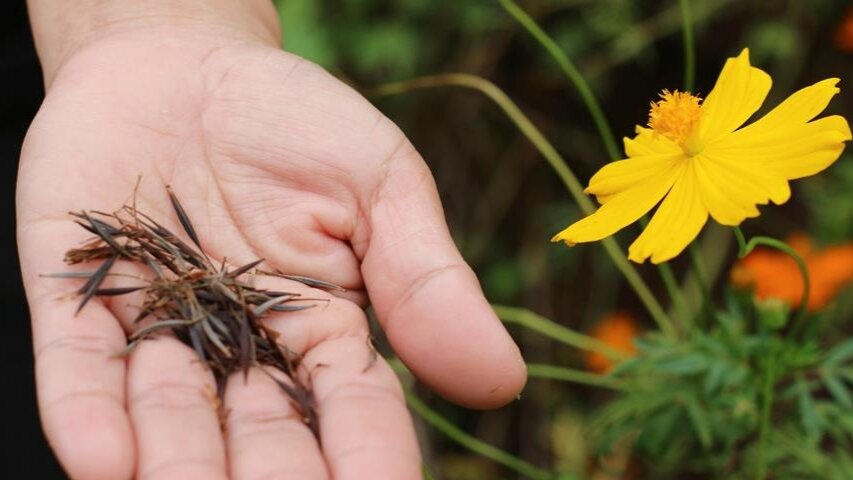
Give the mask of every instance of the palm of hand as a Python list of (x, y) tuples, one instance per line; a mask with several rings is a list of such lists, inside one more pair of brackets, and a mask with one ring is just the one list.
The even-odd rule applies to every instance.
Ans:
[[(420, 378), (452, 399), (473, 405), (499, 405), (515, 395), (525, 377), (516, 350), (494, 317), (448, 235), (429, 171), (397, 128), (362, 98), (314, 65), (266, 46), (249, 45), (213, 47), (208, 39), (141, 44), (131, 36), (101, 41), (66, 64), (57, 77), (26, 141), (19, 178), (18, 201), (21, 261), (33, 318), (40, 406), (45, 429), (62, 462), (75, 478), (173, 477), (178, 478), (255, 478), (281, 472), (312, 478), (415, 477), (420, 470), (418, 450), (397, 381), (384, 361), (362, 373), (368, 358), (367, 325), (361, 308), (365, 286), (395, 350)], [(327, 279), (356, 292), (346, 299), (334, 298), (328, 308), (290, 314), (271, 320), (290, 348), (306, 354), (305, 365), (329, 365), (310, 374), (321, 414), (322, 451), (269, 379), (254, 372), (247, 382), (230, 382), (226, 433), (220, 436), (217, 415), (202, 392), (211, 375), (191, 360), (193, 353), (170, 338), (143, 343), (127, 362), (109, 357), (124, 345), (128, 300), (91, 304), (75, 319), (76, 300), (56, 297), (75, 285), (37, 277), (39, 273), (62, 270), (62, 252), (87, 235), (63, 215), (68, 210), (114, 208), (126, 201), (139, 175), (143, 178), (137, 200), (141, 208), (175, 226), (163, 185), (170, 183), (191, 216), (207, 254), (235, 265), (262, 257), (275, 269)], [(454, 305), (440, 315), (432, 314), (437, 304)]]

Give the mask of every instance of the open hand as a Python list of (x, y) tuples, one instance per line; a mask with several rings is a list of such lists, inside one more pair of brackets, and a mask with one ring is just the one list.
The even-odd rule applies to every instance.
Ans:
[[(381, 359), (369, 369), (368, 327), (363, 309), (368, 296), (396, 353), (423, 382), (451, 400), (472, 407), (497, 407), (516, 397), (526, 378), (519, 352), (484, 299), (476, 278), (451, 241), (430, 171), (399, 129), (364, 99), (315, 65), (277, 49), (275, 37), (225, 32), (199, 24), (170, 26), (148, 22), (141, 27), (113, 30), (68, 56), (49, 76), (48, 95), (29, 132), (23, 149), (18, 184), (18, 236), (22, 269), (32, 316), (39, 404), (46, 435), (71, 477), (80, 479), (165, 478), (414, 478), (420, 475), (420, 458), (412, 426), (396, 376)], [(117, 208), (127, 201), (140, 175), (142, 180), (136, 201), (142, 209), (176, 232), (180, 231), (164, 188), (170, 184), (192, 218), (207, 255), (236, 266), (262, 257), (269, 268), (328, 280), (350, 290), (344, 298), (288, 284), (284, 287), (332, 299), (327, 307), (273, 316), (270, 321), (288, 347), (305, 355), (305, 371), (317, 397), (323, 443), (320, 447), (271, 379), (257, 371), (230, 380), (224, 433), (208, 393), (213, 376), (195, 360), (193, 351), (167, 336), (142, 343), (126, 360), (112, 357), (124, 347), (134, 314), (126, 298), (92, 302), (75, 316), (78, 299), (68, 297), (80, 281), (42, 278), (38, 274), (68, 270), (62, 261), (64, 251), (90, 236), (68, 219), (68, 210)]]

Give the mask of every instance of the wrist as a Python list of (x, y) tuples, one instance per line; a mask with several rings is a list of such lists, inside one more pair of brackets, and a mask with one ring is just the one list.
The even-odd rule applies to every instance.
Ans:
[(145, 0), (28, 0), (32, 29), (46, 84), (50, 84), (60, 67), (81, 50), (104, 39), (125, 35), (148, 36), (155, 38), (170, 34), (203, 37), (214, 44), (241, 43), (265, 43), (275, 47), (281, 43), (276, 11), (269, 0)]

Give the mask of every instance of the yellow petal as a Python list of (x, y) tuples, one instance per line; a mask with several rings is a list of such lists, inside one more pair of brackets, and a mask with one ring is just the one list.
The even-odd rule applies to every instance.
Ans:
[(664, 262), (678, 255), (699, 233), (707, 220), (708, 212), (704, 205), (697, 183), (695, 168), (695, 158), (686, 162), (683, 173), (675, 183), (670, 192), (664, 200), (643, 232), (629, 248), (629, 259), (639, 263), (650, 257), (654, 264)]
[(636, 221), (647, 212), (653, 208), (667, 192), (684, 169), (685, 162), (676, 162), (671, 167), (623, 192), (614, 195), (605, 204), (592, 214), (571, 225), (552, 238), (552, 241), (564, 241), (570, 246), (577, 243), (595, 241), (609, 236), (628, 225)]
[(705, 206), (716, 221), (722, 225), (735, 226), (739, 225), (744, 219), (758, 216), (759, 212), (755, 205), (767, 203), (768, 198), (760, 190), (757, 194), (747, 181), (727, 171), (725, 167), (710, 159), (701, 157), (696, 157), (694, 166), (697, 177), (697, 185), (701, 192)]
[(759, 108), (769, 92), (772, 82), (770, 76), (763, 71), (750, 65), (748, 49), (744, 49), (738, 57), (728, 59), (714, 87), (705, 99), (701, 107), (702, 113), (700, 128), (700, 140), (706, 145), (724, 135), (732, 132), (748, 120)]
[(708, 148), (696, 159), (702, 162), (707, 171), (711, 170), (719, 183), (730, 186), (729, 193), (732, 199), (743, 205), (748, 203), (757, 204), (766, 204), (769, 200), (778, 205), (786, 202), (790, 197), (791, 193), (789, 184), (784, 177), (762, 165), (743, 161), (739, 158), (734, 157), (728, 152), (724, 154), (712, 148)]
[(812, 175), (825, 169), (838, 159), (845, 146), (844, 142), (851, 140), (851, 132), (846, 120), (839, 116), (829, 116), (803, 124), (783, 125), (778, 121), (775, 129), (770, 132), (755, 135), (747, 134), (740, 135), (732, 134), (730, 138), (723, 139), (707, 149), (749, 168), (757, 167), (790, 180)]
[(661, 174), (672, 168), (674, 163), (685, 158), (682, 152), (671, 154), (656, 154), (643, 156), (612, 162), (600, 169), (591, 179), (585, 193), (596, 195), (601, 204), (605, 203), (616, 195), (646, 181), (650, 178)]
[(636, 135), (633, 139), (626, 137), (623, 140), (627, 157), (633, 157), (651, 155), (674, 154), (683, 151), (676, 143), (662, 135), (655, 133), (653, 130), (639, 126), (635, 126)]
[(790, 96), (760, 119), (734, 133), (732, 136), (720, 140), (722, 141), (736, 143), (746, 136), (758, 141), (759, 136), (778, 137), (779, 132), (794, 126), (803, 124), (810, 121), (825, 109), (832, 97), (838, 93), (839, 89), (836, 85), (840, 81), (836, 78), (830, 78), (801, 89)]

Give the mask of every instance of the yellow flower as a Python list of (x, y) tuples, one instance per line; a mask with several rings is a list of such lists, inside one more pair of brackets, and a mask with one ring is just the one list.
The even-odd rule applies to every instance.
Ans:
[(810, 176), (828, 167), (839, 157), (851, 134), (847, 121), (842, 116), (829, 116), (814, 120), (838, 91), (838, 79), (827, 79), (797, 91), (759, 120), (740, 128), (761, 106), (771, 87), (771, 79), (767, 73), (750, 65), (748, 49), (744, 49), (738, 57), (728, 59), (713, 89), (704, 101), (689, 93), (663, 91), (660, 102), (652, 102), (648, 128), (637, 126), (635, 138), (624, 138), (627, 159), (609, 163), (592, 177), (586, 193), (595, 195), (602, 206), (594, 213), (570, 226), (555, 236), (551, 241), (563, 241), (569, 245), (603, 239), (638, 220), (660, 202), (660, 206), (643, 232), (629, 248), (629, 259), (641, 263), (651, 256), (652, 263), (664, 262), (678, 255), (698, 235), (709, 215), (722, 225), (737, 226), (745, 219), (759, 215), (757, 205), (769, 203), (782, 204), (790, 198), (789, 180)]

